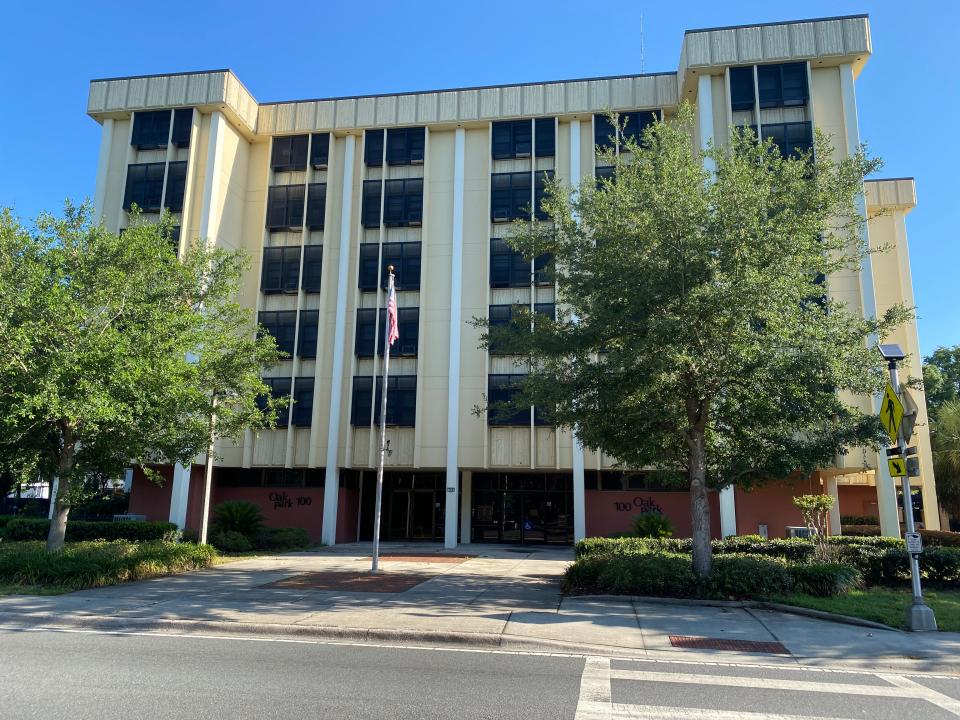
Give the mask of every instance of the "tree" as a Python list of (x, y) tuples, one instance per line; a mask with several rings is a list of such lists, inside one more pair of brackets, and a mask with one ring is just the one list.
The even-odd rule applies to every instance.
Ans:
[(821, 562), (827, 562), (829, 558), (829, 552), (826, 540), (829, 521), (829, 515), (834, 503), (834, 498), (828, 494), (820, 494), (818, 495), (802, 495), (793, 498), (793, 504), (801, 513), (814, 545), (816, 559)]
[[(831, 464), (836, 453), (846, 447), (878, 444), (884, 436), (877, 420), (841, 398), (875, 392), (884, 384), (883, 364), (867, 339), (885, 334), (910, 316), (905, 307), (893, 307), (876, 321), (864, 318), (827, 294), (823, 279), (839, 272), (856, 272), (866, 251), (856, 202), (865, 176), (880, 164), (861, 152), (836, 162), (827, 138), (817, 135), (814, 153), (784, 159), (770, 141), (759, 145), (749, 131), (733, 130), (727, 147), (699, 151), (692, 142), (693, 110), (685, 103), (675, 119), (650, 125), (639, 143), (620, 134), (621, 153), (606, 152), (602, 161), (613, 166), (613, 179), (582, 182), (571, 200), (571, 188), (551, 182), (542, 206), (553, 222), (518, 224), (508, 242), (527, 258), (552, 253), (558, 295), (555, 321), (518, 307), (510, 326), (493, 328), (481, 318), (484, 345), (493, 342), (529, 371), (509, 407), (538, 406), (560, 427), (571, 428), (584, 447), (605, 451), (627, 468), (654, 468), (685, 475), (691, 496), (694, 570), (706, 576), (711, 568), (708, 488), (749, 484), (806, 473)], [(704, 160), (712, 161), (713, 174), (704, 168)]]
[(939, 407), (936, 418), (931, 423), (931, 440), (938, 497), (943, 507), (954, 517), (960, 516), (960, 399), (953, 399), (945, 402)]
[(941, 406), (960, 397), (960, 344), (952, 347), (939, 347), (930, 355), (923, 359), (923, 382), (930, 418), (935, 419)]
[(70, 507), (80, 492), (81, 480), (93, 472), (116, 476), (131, 464), (189, 462), (209, 447), (211, 408), (216, 398), (217, 436), (236, 439), (245, 427), (266, 427), (274, 421), (276, 404), (270, 399), (258, 406), (257, 398), (269, 393), (260, 376), (263, 368), (275, 363), (279, 355), (272, 337), (255, 337), (253, 315), (234, 300), (246, 261), (242, 254), (195, 244), (179, 261), (170, 248), (171, 221), (166, 217), (158, 224), (144, 222), (134, 213), (130, 227), (120, 237), (91, 222), (91, 207), (66, 204), (63, 217), (42, 214), (29, 231), (6, 209), (0, 215), (0, 332), (6, 341), (0, 347), (0, 447), (36, 447), (36, 455), (58, 475), (59, 485), (47, 546), (52, 551), (62, 547)]

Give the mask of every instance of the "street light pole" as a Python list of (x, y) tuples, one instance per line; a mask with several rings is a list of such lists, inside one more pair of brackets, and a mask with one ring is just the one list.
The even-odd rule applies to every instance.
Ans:
[[(906, 618), (908, 629), (912, 631), (934, 631), (938, 629), (934, 613), (923, 599), (918, 558), (918, 554), (908, 552), (911, 573), (912, 603), (907, 609)], [(888, 363), (890, 384), (895, 394), (900, 397), (900, 387), (897, 362), (905, 357), (898, 345), (882, 345), (879, 350)], [(909, 472), (905, 472), (901, 477), (903, 508), (907, 537), (915, 531), (911, 485)], [(897, 432), (897, 457), (905, 458), (906, 440), (903, 435), (902, 423)]]

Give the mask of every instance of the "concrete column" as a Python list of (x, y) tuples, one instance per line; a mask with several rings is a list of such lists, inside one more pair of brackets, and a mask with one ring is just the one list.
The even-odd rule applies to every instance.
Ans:
[[(712, 144), (714, 138), (713, 107), (712, 90), (712, 77), (703, 73), (698, 79), (697, 111), (698, 115), (700, 149), (705, 150)], [(703, 165), (712, 175), (715, 171), (715, 165), (712, 158), (706, 158)]]
[(338, 456), (345, 344), (345, 330), (347, 306), (347, 289), (349, 273), (352, 221), (353, 177), (356, 140), (355, 135), (347, 135), (345, 139), (344, 162), (342, 174), (342, 203), (339, 245), (338, 272), (333, 357), (325, 478), (322, 532), (322, 542), (331, 546), (336, 543), (336, 532), (339, 486)]
[(833, 498), (834, 502), (830, 510), (829, 523), (830, 523), (829, 534), (838, 536), (842, 534), (841, 528), (840, 509), (840, 503), (837, 478), (835, 477), (825, 478), (825, 484), (827, 493)]
[(459, 418), (461, 326), (462, 271), (464, 191), (465, 177), (465, 130), (459, 126), (455, 132), (453, 192), (452, 244), (449, 337), (448, 392), (446, 454), (446, 484), (444, 544), (446, 548), (454, 548), (457, 544), (457, 520), (459, 473), (458, 460), (459, 438)]
[(461, 543), (470, 543), (472, 534), (471, 518), (472, 498), (472, 471), (463, 471), (460, 485), (461, 489), (460, 522), (460, 539)]
[[(900, 537), (900, 529), (895, 486), (893, 478), (889, 474), (885, 456), (881, 453), (876, 456), (876, 483), (879, 515), (882, 536)], [(852, 155), (860, 147), (860, 142), (854, 78), (851, 64), (846, 63), (839, 66), (842, 105), (847, 153)], [(875, 318), (877, 314), (871, 255), (865, 254), (862, 260), (859, 275), (863, 316), (867, 318)], [(862, 194), (857, 199), (857, 210), (865, 219), (866, 215), (865, 199)], [(879, 415), (882, 396), (878, 394), (872, 397), (872, 410)], [(868, 341), (871, 346), (876, 346), (878, 339), (874, 336)], [(864, 233), (869, 232), (864, 226)]]
[(182, 531), (185, 527), (190, 487), (191, 466), (185, 467), (178, 462), (174, 468), (171, 495), (169, 521), (177, 525)]
[(98, 160), (98, 166), (94, 197), (94, 220), (99, 222), (103, 217), (108, 181), (108, 172), (110, 155), (113, 139), (114, 119), (106, 118), (103, 122)]
[(216, 215), (216, 209), (219, 199), (219, 178), (221, 166), (225, 119), (222, 113), (215, 110), (211, 115), (207, 151), (203, 192), (199, 228), (199, 235), (206, 243), (207, 247), (215, 247), (219, 225)]
[(721, 525), (721, 536), (724, 538), (737, 534), (736, 506), (735, 499), (735, 489), (733, 485), (728, 485), (719, 492), (719, 502)]
[(126, 469), (124, 473), (124, 492), (131, 492), (134, 473), (134, 469), (132, 467)]
[[(585, 515), (585, 467), (584, 448), (574, 435), (572, 454), (574, 542), (586, 538)], [(579, 119), (574, 119), (570, 124), (570, 142), (569, 146), (570, 180), (575, 196), (577, 186), (581, 179), (581, 166), (580, 162), (581, 146), (581, 123)], [(574, 323), (578, 320), (573, 317)]]

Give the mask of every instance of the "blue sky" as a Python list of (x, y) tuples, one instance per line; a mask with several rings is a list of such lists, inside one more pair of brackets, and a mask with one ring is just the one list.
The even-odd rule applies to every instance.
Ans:
[[(887, 163), (881, 177), (916, 176), (919, 205), (907, 218), (922, 353), (960, 342), (957, 284), (960, 250), (953, 213), (958, 205), (960, 153), (955, 135), (960, 113), (960, 83), (955, 66), (959, 5), (921, 0), (912, 3), (835, 0), (798, 3), (744, 2), (607, 3), (490, 1), (481, 4), (450, 2), (279, 3), (209, 2), (10, 2), (4, 11), (6, 32), (0, 51), (4, 104), (0, 117), (0, 205), (12, 205), (22, 217), (31, 218), (42, 209), (57, 210), (65, 199), (93, 195), (100, 127), (84, 114), (90, 78), (231, 67), (259, 101), (267, 101), (675, 70), (684, 29), (869, 12), (875, 51), (857, 85), (862, 139)], [(639, 16), (642, 12), (645, 45), (641, 54)]]

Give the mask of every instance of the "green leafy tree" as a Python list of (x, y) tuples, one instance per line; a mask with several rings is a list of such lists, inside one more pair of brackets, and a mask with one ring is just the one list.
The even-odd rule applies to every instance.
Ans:
[(923, 359), (923, 382), (930, 418), (935, 419), (941, 406), (960, 397), (960, 344), (952, 347), (939, 347), (930, 355)]
[(828, 532), (829, 515), (834, 503), (834, 498), (828, 494), (819, 494), (815, 495), (802, 495), (793, 498), (793, 504), (800, 511), (807, 529), (810, 531), (811, 539), (814, 544), (816, 560), (826, 563), (829, 559), (829, 550), (826, 539)]
[(960, 399), (953, 399), (945, 402), (939, 407), (936, 418), (931, 424), (931, 439), (938, 498), (944, 508), (954, 517), (960, 517)]
[[(118, 476), (130, 463), (188, 463), (217, 437), (238, 438), (244, 429), (271, 425), (276, 414), (273, 400), (259, 407), (256, 399), (269, 391), (261, 379), (262, 369), (275, 363), (279, 355), (272, 337), (255, 337), (252, 313), (234, 301), (246, 262), (244, 255), (196, 244), (178, 261), (170, 246), (171, 221), (166, 217), (158, 224), (142, 222), (136, 214), (122, 238), (91, 222), (91, 207), (66, 204), (63, 217), (42, 214), (29, 230), (7, 209), (0, 214), (0, 344), (0, 447), (20, 447), (35, 451), (37, 462), (60, 479), (47, 546), (50, 551), (62, 548), (70, 507), (80, 497), (84, 478), (92, 474)], [(210, 422), (216, 405), (216, 425)]]
[[(602, 161), (613, 166), (613, 180), (582, 182), (571, 200), (571, 188), (551, 182), (542, 206), (553, 222), (519, 224), (508, 242), (528, 258), (551, 252), (556, 276), (558, 312), (555, 321), (519, 308), (509, 327), (492, 327), (479, 318), (485, 345), (491, 341), (529, 370), (509, 408), (490, 407), (492, 413), (536, 404), (559, 426), (571, 428), (584, 446), (611, 454), (624, 466), (684, 473), (691, 498), (694, 570), (703, 577), (711, 570), (708, 488), (751, 484), (829, 466), (838, 450), (857, 445), (877, 445), (883, 437), (879, 422), (842, 398), (876, 392), (884, 383), (883, 364), (867, 339), (885, 334), (910, 316), (905, 307), (893, 307), (877, 320), (868, 320), (828, 295), (822, 278), (857, 270), (866, 251), (857, 204), (864, 177), (879, 165), (861, 152), (836, 162), (827, 138), (817, 135), (814, 155), (784, 159), (771, 141), (759, 145), (748, 131), (733, 131), (728, 147), (699, 151), (692, 142), (693, 110), (685, 104), (674, 119), (648, 127), (639, 143), (621, 136), (621, 154), (606, 153)], [(703, 168), (708, 159), (716, 172)]]

